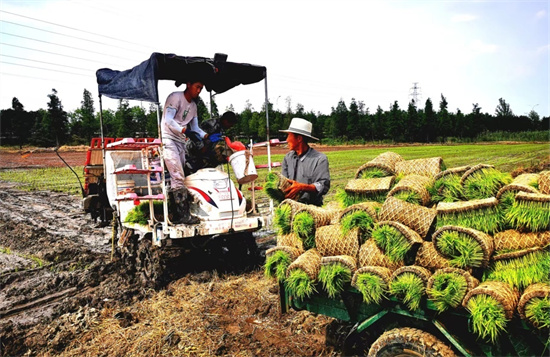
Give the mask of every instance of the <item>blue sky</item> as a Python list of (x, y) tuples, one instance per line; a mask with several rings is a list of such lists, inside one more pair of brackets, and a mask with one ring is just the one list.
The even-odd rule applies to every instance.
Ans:
[[(379, 106), (386, 111), (395, 100), (406, 110), (414, 82), (418, 85), (422, 105), (428, 97), (438, 107), (442, 94), (447, 98), (449, 111), (470, 113), (475, 102), (486, 112), (494, 115), (499, 98), (504, 98), (516, 115), (526, 114), (534, 109), (541, 116), (549, 116), (549, 8), (548, 1), (322, 1), (291, 0), (265, 1), (110, 0), (0, 0), (0, 109), (11, 108), (12, 97), (17, 97), (27, 110), (47, 108), (48, 96), (55, 87), (66, 111), (74, 111), (80, 104), (84, 88), (93, 94), (98, 108), (95, 70), (105, 67), (118, 70), (128, 69), (148, 58), (152, 52), (175, 53), (179, 55), (212, 57), (216, 52), (229, 54), (228, 60), (263, 65), (268, 69), (268, 98), (280, 111), (301, 104), (306, 110), (327, 114), (342, 100), (349, 106), (352, 99), (363, 102), (371, 113)], [(260, 109), (265, 96), (264, 82), (240, 87), (215, 97), (221, 111), (231, 105), (240, 112), (248, 102), (256, 109)], [(161, 101), (176, 88), (171, 81), (159, 84)], [(116, 101), (104, 98), (103, 108), (116, 108)], [(208, 92), (203, 92), (202, 99), (209, 103)]]

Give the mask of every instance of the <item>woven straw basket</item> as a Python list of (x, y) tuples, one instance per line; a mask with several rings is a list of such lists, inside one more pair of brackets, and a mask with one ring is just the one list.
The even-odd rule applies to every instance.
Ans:
[(417, 232), (405, 225), (399, 222), (395, 221), (380, 221), (376, 224), (375, 228), (386, 225), (394, 228), (399, 231), (402, 236), (406, 238), (408, 242), (412, 245), (418, 245), (423, 243), (423, 240)]
[(513, 289), (506, 283), (497, 281), (485, 281), (467, 293), (462, 303), (463, 307), (467, 308), (468, 302), (473, 296), (480, 295), (487, 295), (492, 297), (501, 305), (505, 312), (506, 319), (512, 319), (518, 303), (519, 297), (519, 293), (517, 290)]
[(424, 287), (426, 287), (429, 279), (431, 276), (431, 272), (427, 269), (423, 267), (414, 265), (410, 265), (408, 266), (404, 266), (399, 268), (393, 272), (391, 277), (391, 281), (393, 281), (398, 278), (398, 277), (404, 273), (411, 273), (418, 277), (422, 280)]
[(473, 166), (462, 175), (461, 180), (461, 185), (465, 185), (463, 184), (475, 173), (479, 171), (481, 171), (485, 169), (494, 169), (493, 165), (482, 164), (478, 164)]
[(340, 211), (337, 210), (327, 209), (313, 205), (304, 205), (297, 209), (294, 213), (292, 219), (292, 223), (296, 215), (302, 212), (306, 212), (310, 214), (313, 219), (315, 224), (315, 228), (319, 228), (319, 227), (328, 225), (339, 216)]
[(472, 211), (485, 208), (492, 208), (498, 206), (498, 201), (495, 196), (490, 198), (470, 200), (469, 201), (447, 202), (439, 202), (436, 207), (437, 214), (443, 214), (458, 213)]
[(392, 271), (402, 266), (403, 266), (403, 262), (391, 262), (381, 249), (377, 246), (373, 239), (369, 239), (364, 243), (360, 246), (358, 257), (359, 255), (359, 267), (370, 266), (379, 266), (388, 268)]
[(321, 260), (321, 266), (323, 266), (335, 264), (340, 264), (348, 268), (353, 273), (356, 271), (357, 267), (357, 263), (356, 258), (351, 256), (345, 255), (339, 255), (337, 256), (322, 257)]
[(279, 208), (280, 207), (284, 205), (287, 205), (291, 207), (291, 220), (297, 210), (303, 208), (307, 206), (307, 204), (306, 204), (289, 199), (285, 199), (279, 204)]
[(499, 201), (503, 195), (507, 192), (520, 192), (535, 193), (539, 193), (536, 188), (534, 188), (531, 184), (539, 181), (539, 174), (522, 174), (513, 179), (511, 183), (504, 186), (497, 192), (496, 197)]
[(550, 285), (547, 283), (536, 283), (528, 286), (525, 290), (520, 299), (518, 304), (517, 309), (522, 319), (531, 323), (536, 327), (539, 327), (535, 323), (527, 318), (525, 314), (525, 309), (527, 305), (531, 299), (535, 298), (550, 299)]
[(323, 226), (318, 228), (315, 233), (315, 245), (322, 257), (345, 255), (356, 257), (358, 256), (359, 248), (359, 229), (357, 228), (350, 230), (345, 236), (342, 232), (342, 227), (338, 224)]
[(363, 211), (367, 213), (373, 220), (375, 223), (377, 220), (377, 211), (382, 205), (377, 202), (363, 202), (354, 204), (341, 211), (337, 221), (339, 221), (347, 215), (353, 213), (357, 211)]
[(313, 248), (308, 250), (302, 254), (295, 260), (291, 263), (287, 269), (287, 278), (291, 271), (295, 269), (300, 269), (304, 271), (312, 281), (318, 280), (317, 279), (320, 268), (321, 256), (315, 248)]
[(442, 274), (450, 274), (463, 277), (463, 278), (467, 285), (467, 289), (463, 297), (464, 298), (467, 293), (479, 285), (479, 280), (470, 274), (468, 271), (461, 269), (449, 267), (449, 268), (438, 269), (429, 279), (427, 285), (427, 291), (429, 299), (433, 299), (433, 296), (431, 296), (430, 291), (433, 287), (434, 282), (437, 277)]
[(463, 174), (471, 168), (471, 166), (467, 165), (468, 166), (463, 166), (452, 168), (442, 171), (434, 177), (435, 182), (436, 181), (441, 179), (445, 179), (448, 176), (454, 175), (458, 175), (462, 177)]
[(523, 192), (518, 192), (515, 197), (516, 201), (529, 201), (533, 202), (550, 203), (550, 194), (531, 193)]
[(370, 168), (377, 168), (382, 170), (386, 172), (387, 176), (391, 176), (395, 174), (395, 166), (397, 162), (403, 161), (402, 157), (399, 154), (391, 152), (386, 152), (380, 154), (372, 160), (362, 165), (356, 172), (355, 177), (356, 179), (361, 176), (362, 172)]
[(550, 194), (550, 171), (542, 171), (540, 174), (539, 180), (538, 184), (540, 192), (544, 194)]
[(424, 241), (418, 250), (416, 255), (415, 264), (426, 268), (432, 271), (439, 269), (450, 267), (450, 263), (448, 259), (439, 253), (435, 248), (433, 242), (428, 242)]
[(303, 243), (295, 233), (291, 232), (292, 233), (285, 234), (281, 234), (277, 236), (277, 246), (286, 246), (296, 248), (303, 251), (304, 250)]
[(528, 233), (522, 233), (516, 230), (506, 230), (495, 234), (493, 238), (495, 250), (497, 252), (504, 250), (509, 251), (514, 250), (519, 250), (538, 247), (544, 247), (550, 244), (550, 232)]
[(370, 274), (378, 277), (388, 286), (391, 280), (392, 271), (386, 267), (376, 266), (365, 266), (356, 270), (356, 271), (352, 278), (351, 285), (354, 287), (356, 287), (358, 277), (364, 274)]
[(483, 258), (481, 263), (481, 267), (487, 267), (494, 251), (494, 245), (493, 238), (489, 235), (483, 232), (471, 228), (456, 226), (448, 225), (440, 228), (434, 233), (432, 237), (432, 241), (434, 244), (434, 248), (442, 255), (444, 255), (440, 250), (438, 246), (438, 241), (442, 234), (447, 231), (453, 231), (464, 234), (470, 237), (478, 243), (481, 248), (483, 252)]
[(400, 192), (409, 191), (417, 193), (421, 200), (421, 205), (426, 206), (430, 202), (431, 198), (427, 188), (428, 187), (433, 184), (434, 180), (430, 177), (417, 174), (409, 174), (402, 179), (389, 191), (388, 196), (392, 196)]
[(389, 176), (381, 178), (357, 179), (352, 179), (348, 181), (344, 189), (347, 193), (362, 194), (375, 194), (388, 192), (391, 188), (395, 179), (394, 176)]
[(397, 162), (395, 166), (396, 173), (406, 175), (412, 174), (416, 174), (430, 177), (434, 177), (439, 174), (442, 170), (443, 165), (443, 161), (441, 157), (433, 157), (435, 158), (416, 159)]
[(423, 239), (427, 235), (434, 222), (437, 212), (436, 210), (402, 201), (393, 197), (387, 197), (378, 214), (378, 219), (381, 221), (396, 221), (404, 224), (418, 233)]
[(277, 246), (272, 248), (271, 248), (266, 251), (266, 257), (269, 257), (279, 251), (281, 251), (285, 253), (293, 260), (297, 259), (303, 252), (303, 250), (298, 249), (294, 247), (284, 246)]

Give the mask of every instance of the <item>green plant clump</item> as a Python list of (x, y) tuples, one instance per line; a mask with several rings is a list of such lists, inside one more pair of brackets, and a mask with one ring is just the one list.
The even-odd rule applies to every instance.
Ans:
[(309, 212), (304, 211), (296, 214), (293, 221), (292, 229), (297, 236), (301, 239), (306, 250), (315, 247), (315, 223), (314, 219)]
[(393, 227), (388, 225), (382, 225), (373, 229), (372, 233), (372, 237), (377, 246), (382, 250), (391, 262), (401, 262), (404, 260), (407, 253), (413, 245), (406, 239), (400, 231)]
[(419, 309), (422, 297), (425, 292), (424, 284), (421, 278), (414, 274), (409, 272), (404, 272), (395, 278), (390, 284), (390, 293), (400, 299), (412, 311)]
[(266, 180), (264, 188), (266, 194), (271, 198), (278, 203), (282, 202), (285, 198), (284, 194), (279, 188), (279, 177), (273, 172), (269, 172), (266, 176)]
[(324, 289), (327, 293), (329, 297), (334, 298), (341, 292), (343, 291), (346, 284), (350, 282), (351, 280), (352, 273), (349, 267), (339, 263), (333, 263), (331, 264), (323, 265), (320, 269), (318, 279), (321, 282)]
[(358, 291), (362, 294), (364, 302), (368, 304), (379, 304), (384, 297), (386, 299), (387, 285), (382, 278), (374, 274), (370, 273), (363, 273), (358, 276), (355, 284)]
[(539, 329), (542, 329), (550, 327), (550, 297), (535, 297), (530, 299), (525, 306), (525, 315), (528, 320), (535, 326)]
[[(125, 223), (134, 223), (144, 225), (148, 224), (148, 220), (150, 219), (150, 213), (149, 202), (142, 202), (129, 211), (125, 219)], [(153, 201), (154, 210), (155, 214), (162, 214), (163, 210), (163, 202), (159, 201)]]
[(526, 229), (532, 232), (540, 232), (550, 229), (550, 202), (526, 201), (520, 200), (522, 201), (515, 201), (512, 206), (507, 211), (505, 215), (505, 220), (510, 227), (521, 230)]
[(442, 254), (450, 258), (449, 261), (452, 266), (460, 268), (473, 267), (480, 267), (483, 261), (484, 253), (482, 248), (478, 242), (467, 234), (455, 231), (444, 231), (441, 235), (437, 242), (438, 247)]
[(284, 282), (286, 275), (286, 271), (288, 267), (292, 262), (292, 257), (286, 252), (279, 250), (267, 257), (264, 267), (264, 275), (268, 278), (276, 278), (280, 282)]
[(334, 197), (336, 201), (340, 203), (341, 207), (345, 208), (355, 204), (370, 201), (376, 202), (383, 203), (387, 197), (387, 194), (385, 193), (363, 194), (349, 193), (343, 189), (338, 189)]
[(316, 292), (314, 281), (311, 280), (307, 273), (303, 270), (297, 268), (290, 271), (286, 280), (286, 286), (288, 291), (290, 295), (295, 297), (299, 299), (303, 299), (310, 296)]
[(292, 210), (291, 206), (287, 204), (283, 204), (275, 208), (274, 213), (273, 223), (279, 234), (289, 234), (291, 231), (291, 218)]
[(449, 273), (443, 273), (435, 276), (433, 284), (427, 291), (428, 295), (436, 308), (439, 312), (443, 312), (450, 308), (455, 308), (460, 305), (467, 291), (467, 284), (466, 280), (462, 275)]
[(363, 235), (364, 236), (369, 234), (374, 224), (374, 220), (368, 213), (364, 211), (359, 210), (350, 213), (346, 215), (340, 220), (340, 224), (342, 228), (342, 232), (345, 236), (350, 231), (355, 228), (359, 228)]
[(491, 235), (502, 230), (504, 226), (502, 218), (501, 210), (497, 207), (487, 207), (461, 212), (457, 212), (438, 214), (436, 222), (437, 229), (447, 225), (451, 225), (471, 228)]
[(498, 260), (492, 263), (489, 268), (484, 273), (483, 280), (492, 280), (504, 282), (511, 286), (522, 290), (534, 283), (539, 283), (550, 282), (550, 278), (548, 274), (550, 270), (550, 252), (546, 250), (532, 252), (517, 258)]
[(488, 339), (492, 342), (495, 342), (499, 334), (505, 330), (508, 321), (506, 318), (504, 309), (496, 299), (488, 295), (481, 294), (473, 296), (469, 299), (466, 308), (470, 312), (473, 331), (479, 336), (484, 339)]
[(456, 202), (462, 200), (464, 196), (462, 187), (461, 182), (461, 178), (457, 175), (448, 175), (436, 181), (432, 186), (428, 187), (428, 192), (430, 193), (432, 201), (436, 203), (441, 202)]
[(409, 203), (420, 205), (422, 204), (422, 200), (420, 196), (417, 192), (409, 190), (403, 190), (393, 195), (393, 197)]
[(472, 174), (463, 184), (464, 196), (469, 200), (489, 198), (495, 196), (499, 189), (507, 184), (511, 183), (513, 179), (509, 173), (504, 173), (493, 168), (484, 168)]
[(370, 167), (363, 170), (362, 170), (358, 178), (363, 179), (377, 178), (381, 178), (392, 175), (389, 173), (385, 170), (382, 169), (378, 167)]

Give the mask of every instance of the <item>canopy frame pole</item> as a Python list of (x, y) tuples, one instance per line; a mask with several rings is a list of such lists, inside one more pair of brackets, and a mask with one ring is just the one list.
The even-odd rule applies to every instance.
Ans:
[(270, 141), (270, 136), (269, 115), (269, 101), (268, 96), (267, 75), (267, 68), (265, 71), (264, 84), (265, 82), (265, 101), (266, 123), (266, 127), (267, 145), (268, 167), (268, 172), (270, 172), (272, 168), (271, 162)]

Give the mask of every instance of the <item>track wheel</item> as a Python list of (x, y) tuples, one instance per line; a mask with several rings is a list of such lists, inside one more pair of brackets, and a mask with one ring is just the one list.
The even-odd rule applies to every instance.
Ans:
[(412, 356), (416, 357), (423, 356), (428, 356), (447, 357), (456, 355), (451, 348), (431, 334), (416, 328), (395, 328), (384, 333), (371, 345), (368, 356), (386, 357), (395, 356)]
[(163, 283), (163, 275), (164, 269), (163, 262), (161, 258), (161, 249), (153, 246), (151, 240), (146, 238), (139, 241), (136, 262), (136, 266), (144, 286), (155, 288), (161, 287)]

